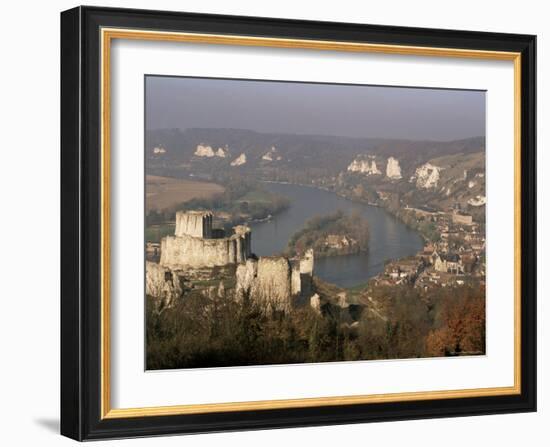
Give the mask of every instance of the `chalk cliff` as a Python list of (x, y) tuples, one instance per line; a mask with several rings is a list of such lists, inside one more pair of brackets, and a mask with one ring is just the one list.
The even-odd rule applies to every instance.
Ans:
[(225, 149), (220, 147), (216, 152), (216, 156), (222, 158), (226, 158), (228, 150), (226, 145)]
[(198, 157), (203, 157), (210, 158), (215, 157), (226, 158), (228, 150), (226, 145), (225, 149), (220, 147), (216, 150), (213, 149), (212, 146), (200, 144), (196, 146), (196, 149), (194, 155)]
[(209, 157), (214, 157), (215, 155), (214, 151), (211, 146), (205, 146), (207, 145), (198, 144), (196, 148), (194, 155), (200, 157), (206, 157), (211, 158)]
[(347, 168), (347, 172), (353, 172), (362, 173), (368, 175), (378, 175), (382, 174), (378, 168), (376, 162), (372, 156), (367, 159), (354, 159), (351, 164)]
[(410, 180), (416, 182), (416, 187), (420, 189), (426, 189), (433, 188), (437, 187), (440, 176), (441, 168), (430, 163), (426, 163), (421, 166), (417, 168), (414, 175)]
[(272, 146), (270, 150), (262, 156), (262, 160), (270, 162), (275, 160), (279, 161), (283, 158), (279, 155), (278, 156), (278, 151), (276, 147)]
[(247, 163), (247, 158), (245, 153), (241, 153), (241, 154), (229, 164), (234, 167), (235, 167), (243, 165)]
[(401, 168), (398, 159), (397, 159), (393, 157), (389, 157), (387, 161), (386, 170), (386, 176), (391, 179), (393, 180), (397, 180), (402, 178), (401, 172)]

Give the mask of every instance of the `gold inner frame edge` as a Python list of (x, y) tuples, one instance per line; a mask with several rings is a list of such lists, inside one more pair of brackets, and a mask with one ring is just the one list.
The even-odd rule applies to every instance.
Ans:
[[(102, 28), (100, 32), (101, 94), (101, 280), (101, 362), (100, 380), (101, 388), (100, 405), (101, 419), (194, 414), (221, 412), (300, 408), (391, 402), (513, 395), (521, 393), (521, 154), (521, 53), (463, 49), (313, 40), (174, 32), (150, 31), (134, 29)], [(343, 396), (333, 396), (310, 398), (269, 400), (128, 408), (111, 408), (110, 363), (110, 136), (110, 51), (112, 39), (119, 39), (267, 47), (386, 54), (513, 61), (514, 65), (514, 286), (514, 386), (505, 387), (483, 388)]]

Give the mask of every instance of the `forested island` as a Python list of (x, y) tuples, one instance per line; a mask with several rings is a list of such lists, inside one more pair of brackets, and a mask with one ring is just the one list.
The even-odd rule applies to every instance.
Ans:
[(368, 222), (358, 214), (348, 215), (341, 211), (337, 211), (329, 215), (317, 216), (307, 221), (304, 227), (293, 235), (289, 241), (287, 251), (290, 256), (301, 255), (311, 248), (315, 253), (316, 257), (322, 257), (355, 254), (368, 249), (369, 237), (369, 229)]

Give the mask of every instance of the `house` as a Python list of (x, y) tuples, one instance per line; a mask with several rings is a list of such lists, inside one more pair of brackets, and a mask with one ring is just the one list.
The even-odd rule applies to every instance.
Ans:
[(421, 258), (412, 257), (389, 263), (385, 269), (385, 274), (398, 284), (407, 282), (411, 283), (415, 281), (419, 274), (423, 269), (424, 263)]
[(432, 258), (433, 260), (434, 269), (439, 272), (442, 272), (456, 274), (463, 274), (464, 270), (461, 259), (459, 255), (455, 253), (441, 254), (435, 252)]
[(417, 257), (423, 261), (424, 263), (429, 265), (433, 263), (432, 257), (435, 250), (435, 248), (432, 243), (427, 243), (424, 247), (422, 251), (417, 254)]
[(348, 247), (357, 245), (357, 241), (354, 239), (345, 235), (331, 234), (326, 236), (325, 242), (325, 246), (334, 249), (343, 249)]

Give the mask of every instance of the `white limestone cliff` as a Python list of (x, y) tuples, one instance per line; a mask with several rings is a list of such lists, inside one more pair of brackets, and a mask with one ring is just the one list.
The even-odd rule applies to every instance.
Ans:
[(200, 157), (205, 157), (210, 158), (215, 157), (226, 158), (228, 151), (227, 145), (225, 148), (219, 148), (215, 150), (210, 146), (202, 144), (198, 144), (196, 148), (194, 155)]
[(369, 159), (363, 160), (355, 159), (347, 168), (347, 172), (355, 172), (362, 173), (368, 175), (378, 175), (382, 172), (379, 170), (373, 157), (369, 157)]
[(202, 157), (206, 157), (210, 158), (215, 156), (214, 150), (213, 150), (211, 146), (208, 146), (200, 144), (196, 146), (196, 150), (194, 153), (195, 156)]
[(388, 178), (397, 180), (402, 178), (401, 171), (401, 167), (400, 167), (398, 159), (397, 159), (393, 157), (389, 157), (387, 161), (386, 170), (386, 175)]
[(420, 189), (421, 188), (427, 189), (437, 187), (438, 182), (440, 178), (440, 172), (441, 168), (437, 166), (433, 165), (429, 163), (425, 163), (425, 164), (417, 168), (413, 177), (411, 177), (411, 181), (416, 181), (416, 187)]
[(247, 160), (246, 154), (245, 153), (241, 153), (238, 157), (231, 162), (230, 165), (234, 167), (240, 166), (246, 164)]
[(271, 162), (272, 161), (276, 159), (277, 160), (281, 160), (282, 157), (277, 155), (278, 153), (277, 148), (274, 146), (272, 146), (270, 150), (262, 156), (262, 160)]

